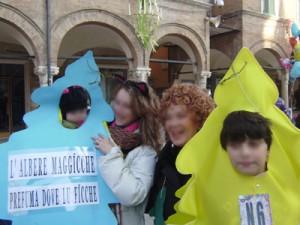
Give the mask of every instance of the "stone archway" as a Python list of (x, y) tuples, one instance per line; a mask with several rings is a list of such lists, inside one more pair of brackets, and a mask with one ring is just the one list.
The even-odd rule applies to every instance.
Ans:
[[(266, 72), (273, 80), (277, 87), (281, 97), (284, 99), (286, 106), (290, 105), (289, 104), (289, 72), (282, 68), (279, 62), (279, 59), (287, 57), (285, 53), (281, 48), (280, 45), (274, 42), (265, 42), (257, 45), (251, 50), (255, 53), (256, 58), (260, 64)], [(263, 48), (259, 49), (259, 46), (264, 46)]]
[[(158, 39), (158, 44), (162, 44), (168, 40), (184, 49), (189, 56), (191, 60), (196, 60), (194, 61), (197, 65), (197, 71), (199, 72), (203, 70), (209, 70), (209, 52), (203, 38), (195, 31), (188, 27), (181, 24), (172, 23), (168, 24), (164, 24), (159, 27), (154, 36)], [(151, 51), (148, 51), (148, 53), (146, 56), (146, 62), (149, 62)]]
[(11, 33), (17, 40), (20, 44), (24, 46), (27, 51), (29, 55), (35, 56), (33, 62), (35, 66), (43, 65), (46, 63), (45, 56), (44, 32), (28, 17), (20, 11), (10, 6), (0, 2), (0, 20), (8, 25)]
[[(191, 66), (183, 66), (186, 68), (182, 68), (182, 71), (185, 75), (180, 78), (176, 78), (180, 80), (179, 81), (183, 80), (190, 81), (194, 80), (195, 83), (199, 84), (202, 88), (206, 88), (206, 81), (210, 74), (208, 70), (210, 66), (209, 57), (209, 53), (206, 46), (207, 46), (203, 39), (197, 32), (190, 28), (181, 24), (172, 23), (168, 24), (164, 24), (159, 27), (155, 34), (154, 34), (158, 41), (159, 46), (170, 45), (168, 44), (174, 45), (178, 47), (185, 52), (188, 57), (187, 59), (191, 62)], [(147, 50), (146, 58), (146, 62), (150, 65), (150, 58), (153, 52)], [(193, 79), (192, 80), (191, 75), (193, 75)]]
[(136, 67), (143, 64), (142, 62), (143, 60), (140, 56), (142, 55), (143, 50), (133, 28), (129, 22), (122, 18), (109, 12), (101, 10), (91, 9), (87, 9), (74, 12), (65, 16), (61, 18), (52, 26), (51, 31), (53, 35), (52, 39), (51, 60), (53, 64), (57, 64), (57, 59), (59, 52), (63, 39), (68, 32), (73, 28), (82, 24), (92, 23), (97, 24), (108, 27), (118, 33), (120, 38), (119, 39), (120, 43), (127, 58), (133, 58), (133, 61), (131, 67)]
[(278, 54), (279, 54), (279, 56), (283, 58), (285, 57), (289, 57), (289, 55), (288, 54), (280, 44), (272, 40), (261, 40), (252, 44), (249, 48), (253, 53), (254, 54), (255, 54), (262, 49), (270, 49)]

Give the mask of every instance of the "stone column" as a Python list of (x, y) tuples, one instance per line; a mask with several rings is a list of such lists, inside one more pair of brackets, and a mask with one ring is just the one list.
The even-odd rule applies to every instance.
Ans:
[(29, 112), (31, 109), (31, 98), (30, 100), (31, 92), (31, 76), (33, 71), (32, 70), (31, 64), (28, 62), (27, 61), (24, 65), (24, 84), (25, 100), (25, 112)]
[[(41, 87), (46, 86), (48, 86), (48, 71), (47, 66), (37, 66), (36, 68), (35, 66), (34, 72), (39, 78), (39, 82)], [(49, 79), (50, 79), (49, 83), (51, 84), (53, 79), (53, 76), (57, 75), (59, 72), (59, 67), (55, 66), (51, 66), (50, 69), (50, 75)]]
[(195, 73), (196, 83), (198, 85), (202, 88), (200, 89), (207, 89), (207, 79), (211, 76), (211, 72), (209, 71), (202, 71), (198, 73)]
[(282, 75), (281, 78), (281, 89), (282, 97), (285, 103), (285, 106), (288, 107), (289, 107), (289, 71), (287, 70), (285, 70)]
[(151, 73), (151, 68), (147, 67), (137, 67), (137, 68), (133, 70), (129, 70), (128, 73), (128, 80), (139, 81), (148, 82), (148, 78), (150, 77)]

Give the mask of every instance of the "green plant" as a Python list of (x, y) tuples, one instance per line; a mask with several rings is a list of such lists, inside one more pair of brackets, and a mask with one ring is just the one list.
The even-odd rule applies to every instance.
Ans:
[(135, 25), (136, 33), (142, 44), (145, 49), (149, 49), (154, 50), (158, 45), (155, 38), (154, 33), (158, 26), (159, 26), (160, 18), (156, 0), (138, 0), (138, 13), (135, 15), (136, 23)]

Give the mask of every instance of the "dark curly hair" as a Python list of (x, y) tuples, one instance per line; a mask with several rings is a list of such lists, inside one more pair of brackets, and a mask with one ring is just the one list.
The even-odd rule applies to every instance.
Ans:
[(60, 109), (62, 114), (62, 118), (66, 121), (66, 114), (69, 112), (86, 108), (89, 106), (90, 98), (89, 94), (87, 92), (84, 88), (77, 86), (71, 86), (64, 90), (64, 92), (61, 97), (59, 104)]
[(167, 110), (171, 105), (185, 105), (190, 111), (194, 112), (196, 116), (196, 120), (200, 128), (202, 127), (205, 121), (210, 113), (214, 108), (214, 103), (212, 99), (205, 91), (201, 90), (199, 86), (194, 84), (183, 83), (179, 84), (175, 84), (164, 92), (161, 100), (160, 115), (161, 120), (164, 124)]

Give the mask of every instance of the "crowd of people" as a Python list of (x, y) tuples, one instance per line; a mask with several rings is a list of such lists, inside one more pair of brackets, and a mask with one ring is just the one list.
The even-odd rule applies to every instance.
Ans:
[[(183, 147), (202, 127), (215, 105), (211, 97), (197, 85), (191, 84), (175, 84), (164, 92), (160, 100), (149, 85), (143, 82), (123, 81), (115, 91), (111, 104), (115, 117), (108, 125), (110, 137), (106, 138), (100, 135), (93, 138), (95, 146), (102, 154), (98, 159), (98, 168), (102, 177), (120, 202), (120, 204), (113, 205), (120, 225), (145, 225), (144, 213), (149, 214), (154, 217), (154, 225), (163, 225), (168, 218), (175, 213), (174, 205), (179, 201), (174, 193), (189, 180), (190, 175), (179, 174), (175, 164), (177, 156)], [(258, 113), (243, 111), (236, 111), (231, 113), (225, 118), (222, 131), (220, 135), (220, 142), (223, 148), (227, 153), (233, 167), (238, 173), (248, 176), (256, 176), (263, 173), (268, 169), (267, 165), (270, 146), (272, 142), (272, 134), (269, 121)], [(62, 118), (62, 123), (66, 128), (75, 129), (79, 127), (88, 116), (90, 103), (87, 93), (80, 87), (70, 87), (64, 91), (60, 103)]]

